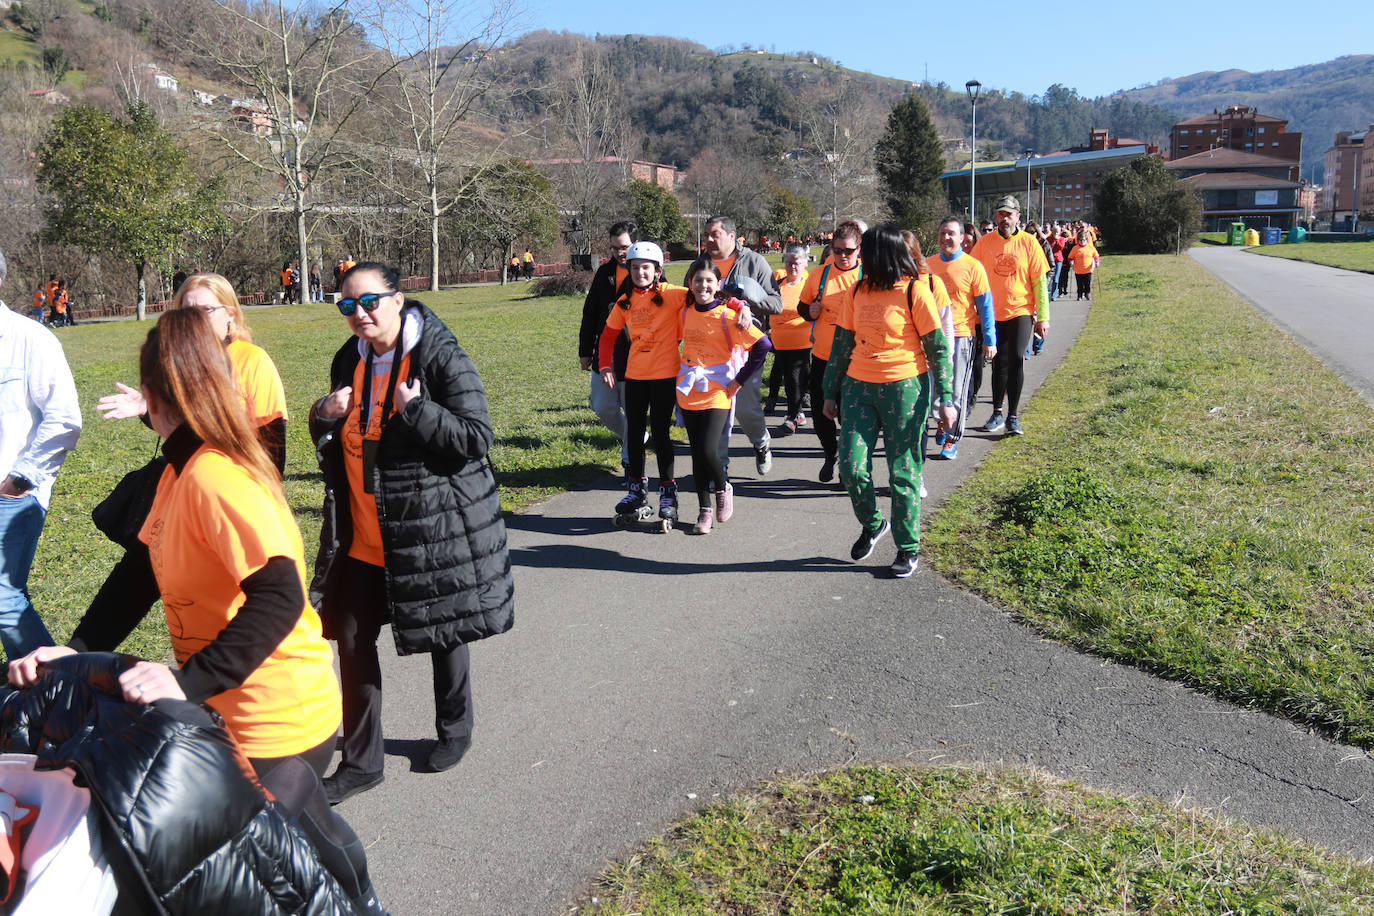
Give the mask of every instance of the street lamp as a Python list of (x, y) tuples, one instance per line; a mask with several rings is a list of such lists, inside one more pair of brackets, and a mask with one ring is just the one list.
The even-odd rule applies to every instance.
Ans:
[[(1025, 204), (1028, 217), (1031, 211), (1031, 188), (1032, 184), (1031, 163), (1032, 149), (1027, 148), (1024, 152), (1027, 170), (1027, 176), (1026, 197)], [(1043, 211), (1040, 218), (1043, 222)]]
[(977, 223), (976, 204), (976, 105), (982, 84), (976, 80), (971, 80), (966, 83), (966, 88), (972, 107), (972, 126), (971, 130), (972, 144), (972, 156), (970, 170), (970, 221)]

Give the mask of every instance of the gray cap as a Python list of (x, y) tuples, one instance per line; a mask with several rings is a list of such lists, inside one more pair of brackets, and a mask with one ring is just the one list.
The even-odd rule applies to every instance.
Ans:
[(1020, 213), (1021, 211), (1018, 199), (1013, 195), (1006, 195), (998, 200), (995, 205), (995, 211), (1010, 211)]

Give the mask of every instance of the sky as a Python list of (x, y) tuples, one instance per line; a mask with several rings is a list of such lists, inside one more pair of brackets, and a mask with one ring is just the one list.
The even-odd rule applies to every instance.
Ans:
[[(1323, 62), (1342, 55), (1374, 53), (1374, 1), (1332, 0), (1307, 8), (1300, 3), (1265, 0), (1184, 3), (1172, 0), (1149, 3), (1052, 3), (1041, 0), (949, 4), (952, 14), (941, 21), (938, 4), (881, 0), (821, 3), (810, 0), (708, 4), (585, 3), (579, 0), (516, 0), (524, 4), (520, 32), (542, 29), (582, 33), (672, 35), (718, 50), (729, 45), (787, 52), (812, 51), (857, 70), (914, 82), (926, 79), (958, 87), (975, 78), (986, 87), (1037, 95), (1059, 82), (1090, 98), (1207, 70), (1241, 69), (1256, 72)], [(960, 12), (971, 7), (989, 12), (985, 20)], [(1313, 11), (1306, 22), (1297, 18), (1304, 8)]]

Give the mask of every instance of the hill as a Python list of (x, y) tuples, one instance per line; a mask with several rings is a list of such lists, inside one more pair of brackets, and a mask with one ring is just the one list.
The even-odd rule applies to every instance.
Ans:
[(1302, 177), (1321, 183), (1324, 153), (1338, 131), (1364, 129), (1374, 123), (1374, 54), (1344, 56), (1330, 61), (1295, 68), (1254, 73), (1242, 70), (1205, 71), (1130, 90), (1124, 95), (1137, 101), (1172, 109), (1185, 119), (1238, 103), (1254, 107), (1262, 113), (1290, 120), (1289, 129), (1304, 132)]

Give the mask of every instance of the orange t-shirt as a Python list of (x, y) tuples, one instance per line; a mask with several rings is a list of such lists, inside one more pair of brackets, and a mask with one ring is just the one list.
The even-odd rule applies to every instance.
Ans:
[(776, 350), (792, 350), (807, 349), (811, 347), (811, 336), (810, 321), (800, 315), (797, 308), (801, 292), (810, 274), (805, 271), (796, 283), (786, 283), (786, 271), (775, 271), (782, 300), (782, 311), (769, 319), (769, 335)]
[(1098, 256), (1098, 252), (1091, 242), (1084, 245), (1076, 245), (1071, 254), (1075, 274), (1088, 274), (1093, 272), (1095, 260)]
[[(813, 356), (819, 359), (828, 359), (831, 351), (836, 319), (849, 291), (861, 278), (861, 268), (857, 266), (845, 272), (830, 264), (822, 302), (822, 310), (814, 325)], [(820, 291), (821, 276), (828, 272), (823, 267), (810, 271), (799, 297), (799, 303), (812, 303)]]
[[(273, 556), (293, 559), (303, 584), (306, 580), (302, 538), (288, 507), (240, 465), (221, 452), (204, 445), (193, 454), (179, 474), (170, 466), (163, 471), (151, 509), (138, 537), (148, 545), (176, 660), (182, 664), (217, 637), (246, 601), (240, 582), (262, 569)], [(317, 746), (334, 735), (341, 721), (341, 700), (330, 647), (322, 637), (319, 616), (304, 598), (301, 614), (293, 629), (242, 685), (212, 697), (206, 702), (222, 715), (231, 734), (250, 758), (290, 756)]]
[(1002, 321), (1024, 315), (1035, 315), (1035, 285), (1050, 269), (1038, 240), (1025, 231), (1019, 231), (1009, 239), (1003, 239), (999, 233), (993, 232), (981, 237), (970, 253), (984, 264), (992, 293), (995, 320)]
[(235, 339), (226, 348), (230, 359), (234, 380), (250, 421), (256, 426), (262, 426), (275, 420), (287, 418), (287, 408), (283, 385), (276, 366), (264, 349), (247, 341)]
[[(682, 341), (681, 368), (715, 366), (728, 361), (735, 346), (750, 348), (765, 335), (754, 325), (742, 330), (735, 326), (738, 312), (732, 307), (722, 304), (706, 312), (699, 311), (693, 303), (685, 307), (682, 322)], [(692, 390), (685, 394), (679, 390), (677, 396), (678, 405), (685, 410), (728, 409), (731, 403), (725, 387), (714, 381), (708, 381), (708, 391)]]
[(661, 305), (653, 302), (654, 290), (632, 289), (629, 295), (629, 309), (616, 304), (611, 307), (606, 326), (613, 329), (627, 328), (631, 339), (625, 378), (637, 380), (676, 378), (679, 367), (679, 342), (682, 337), (682, 310), (687, 303), (688, 293), (687, 288), (661, 283), (658, 290), (663, 301)]
[(46, 297), (49, 302), (53, 302), (55, 298), (60, 285), (57, 280), (51, 280), (46, 283), (45, 289)]
[(987, 274), (981, 262), (965, 253), (947, 263), (937, 255), (927, 260), (933, 273), (943, 281), (951, 299), (956, 337), (971, 337), (979, 320), (975, 300), (989, 289)]
[(935, 298), (924, 281), (915, 281), (910, 306), (908, 302), (908, 287), (914, 283), (910, 278), (903, 278), (890, 290), (874, 290), (865, 285), (858, 286), (847, 296), (837, 319), (837, 326), (853, 331), (855, 340), (847, 375), (862, 382), (891, 382), (918, 376), (926, 372), (927, 366), (920, 338), (939, 328), (940, 324)]
[[(363, 439), (379, 441), (384, 423), (383, 409), (391, 374), (391, 362), (374, 359), (369, 411), (366, 433), (360, 428), (360, 414), (367, 360), (359, 358), (352, 381), (353, 405), (344, 419), (341, 440), (346, 474), (349, 486), (349, 496), (353, 527), (353, 537), (349, 552), (349, 557), (377, 566), (384, 566), (385, 558), (375, 493), (365, 492), (363, 460)], [(409, 378), (409, 353), (401, 357), (397, 383)]]
[(713, 259), (713, 263), (717, 268), (723, 281), (728, 279), (730, 273), (738, 256), (737, 252), (728, 258), (717, 260)]
[(291, 278), (291, 270), (283, 270), (280, 272), (281, 280), (281, 285), (286, 286), (291, 285), (292, 280)]

